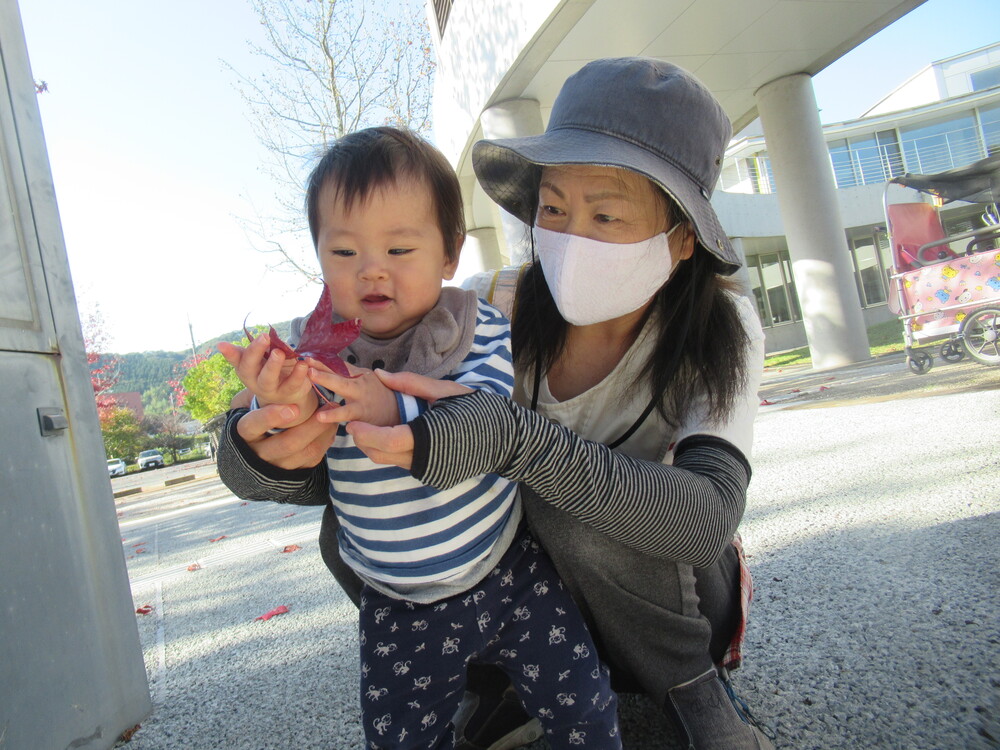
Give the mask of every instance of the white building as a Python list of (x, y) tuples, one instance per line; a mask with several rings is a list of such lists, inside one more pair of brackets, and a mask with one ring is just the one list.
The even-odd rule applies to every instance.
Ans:
[[(887, 179), (906, 173), (930, 174), (965, 165), (1000, 151), (1000, 42), (983, 48), (931, 63), (890, 93), (859, 119), (823, 125), (823, 136), (829, 151), (844, 232), (846, 237), (859, 298), (867, 325), (895, 318), (886, 305), (891, 265), (882, 200)], [(732, 140), (713, 202), (723, 223), (745, 254), (749, 279), (767, 335), (769, 352), (804, 345), (806, 340), (774, 186), (774, 178), (758, 123), (754, 123)], [(985, 226), (977, 207), (960, 203), (945, 207), (941, 215), (949, 235)]]
[(890, 316), (878, 294), (884, 260), (880, 184), (875, 183), (875, 165), (885, 153), (889, 171), (911, 168), (909, 147), (920, 158), (931, 153), (931, 142), (955, 146), (966, 129), (965, 151), (972, 155), (977, 131), (980, 143), (996, 143), (996, 91), (983, 91), (996, 81), (999, 50), (993, 47), (936, 63), (888, 97), (860, 120), (821, 127), (810, 77), (918, 5), (924, 0), (868, 0), (860, 4), (823, 0), (806, 3), (761, 0), (428, 0), (428, 15), (436, 43), (438, 63), (434, 104), (435, 140), (458, 171), (462, 183), (470, 232), (458, 277), (518, 260), (526, 228), (494, 205), (476, 184), (471, 165), (471, 147), (479, 138), (529, 135), (542, 132), (561, 82), (587, 62), (601, 57), (643, 55), (669, 60), (693, 72), (714, 92), (740, 134), (730, 149), (722, 183), (712, 199), (723, 223), (748, 260), (747, 282), (756, 295), (772, 352), (809, 343), (816, 368), (832, 367), (869, 357), (865, 326)]

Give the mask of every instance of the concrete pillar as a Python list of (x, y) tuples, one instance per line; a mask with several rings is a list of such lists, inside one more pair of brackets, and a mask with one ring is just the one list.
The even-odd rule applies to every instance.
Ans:
[(823, 136), (811, 78), (805, 74), (794, 74), (765, 84), (755, 94), (774, 177), (797, 291), (814, 368), (827, 369), (869, 359), (870, 352), (849, 250), (840, 215), (831, 163)]
[[(480, 120), (484, 138), (491, 139), (509, 138), (542, 134), (544, 130), (538, 101), (529, 99), (514, 99), (501, 102), (490, 107), (482, 112)], [(512, 264), (520, 264), (530, 259), (529, 229), (523, 222), (494, 204), (494, 214), (497, 219), (495, 225), (502, 228), (501, 239), (506, 248), (506, 254)]]
[(483, 271), (501, 268), (505, 263), (501, 255), (496, 230), (492, 227), (483, 227), (468, 231), (460, 257), (459, 265), (454, 278), (454, 283), (459, 283), (470, 276)]

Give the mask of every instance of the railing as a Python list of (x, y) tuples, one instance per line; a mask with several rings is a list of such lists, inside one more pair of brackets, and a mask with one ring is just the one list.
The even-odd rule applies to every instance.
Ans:
[[(884, 183), (893, 177), (906, 173), (929, 174), (967, 165), (988, 155), (988, 150), (978, 127), (970, 127), (910, 139), (904, 134), (899, 142), (874, 146), (851, 147), (847, 150), (832, 151), (830, 156), (838, 188)], [(749, 187), (755, 193), (775, 192), (766, 168), (766, 156), (759, 154), (738, 160), (727, 168), (720, 177), (719, 187), (722, 191)]]

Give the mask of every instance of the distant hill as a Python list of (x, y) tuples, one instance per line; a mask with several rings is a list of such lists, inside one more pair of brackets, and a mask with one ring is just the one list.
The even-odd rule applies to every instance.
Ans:
[[(118, 383), (109, 392), (118, 393), (136, 391), (142, 394), (144, 407), (149, 408), (153, 393), (162, 394), (167, 387), (167, 382), (181, 374), (180, 365), (192, 355), (188, 349), (176, 352), (154, 351), (111, 355), (117, 357), (120, 363)], [(211, 355), (217, 352), (216, 344), (221, 341), (240, 341), (244, 336), (243, 329), (237, 329), (203, 342), (197, 348), (197, 353)], [(289, 335), (291, 321), (285, 321), (274, 326), (279, 335), (284, 339)], [(101, 364), (100, 359), (95, 368)]]

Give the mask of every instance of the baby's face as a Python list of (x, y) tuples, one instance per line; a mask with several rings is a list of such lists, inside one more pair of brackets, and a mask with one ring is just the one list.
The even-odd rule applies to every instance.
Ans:
[(335, 191), (324, 187), (319, 195), (319, 225), (317, 251), (325, 282), (330, 290), (335, 313), (346, 319), (361, 318), (363, 332), (375, 338), (394, 338), (415, 325), (438, 303), (442, 281), (453, 278), (458, 262), (447, 258), (444, 239), (437, 221), (429, 187), (420, 181), (403, 180), (376, 189), (363, 201), (355, 202), (348, 211), (341, 200), (335, 198)]

